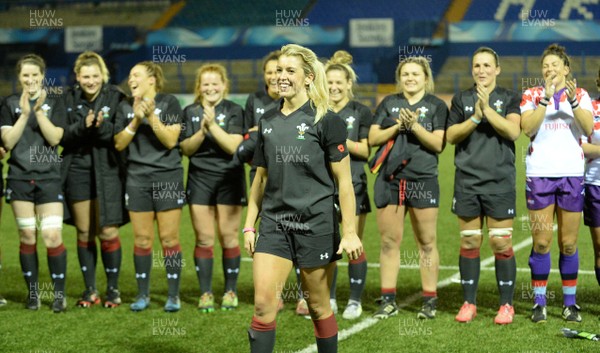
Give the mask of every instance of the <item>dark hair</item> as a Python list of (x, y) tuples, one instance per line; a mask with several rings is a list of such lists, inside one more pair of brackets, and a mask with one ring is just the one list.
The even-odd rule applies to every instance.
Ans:
[(544, 51), (542, 55), (541, 61), (543, 62), (544, 58), (549, 55), (555, 55), (557, 56), (563, 61), (564, 65), (570, 68), (570, 60), (566, 52), (565, 47), (558, 45), (560, 44), (554, 43), (547, 47)]
[(43, 58), (35, 54), (28, 54), (20, 58), (16, 65), (16, 72), (17, 76), (19, 76), (24, 65), (27, 64), (31, 64), (39, 67), (42, 75), (45, 75), (46, 66), (45, 62)]
[(494, 58), (496, 66), (499, 66), (499, 57), (498, 55), (492, 48), (483, 46), (484, 47), (480, 47), (473, 53), (472, 58), (473, 58), (478, 54), (483, 53), (487, 53), (491, 54)]
[(280, 54), (281, 56), (281, 52), (280, 50), (276, 50), (267, 54), (263, 59), (262, 68), (264, 73), (265, 69), (266, 71), (266, 66), (269, 61), (278, 61)]
[(136, 66), (145, 66), (146, 70), (149, 77), (155, 77), (156, 80), (155, 89), (156, 92), (160, 92), (164, 86), (165, 80), (163, 72), (161, 66), (151, 61), (144, 61), (136, 64)]

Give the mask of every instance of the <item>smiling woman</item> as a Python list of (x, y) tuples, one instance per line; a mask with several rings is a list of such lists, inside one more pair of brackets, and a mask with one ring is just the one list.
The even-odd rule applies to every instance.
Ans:
[(41, 306), (38, 276), (37, 237), (38, 219), (42, 237), (48, 251), (48, 263), (55, 294), (52, 310), (57, 313), (66, 311), (65, 283), (67, 254), (62, 241), (63, 199), (60, 178), (60, 165), (62, 161), (58, 154), (58, 144), (62, 137), (66, 126), (66, 113), (62, 99), (47, 96), (43, 86), (45, 71), (45, 61), (36, 54), (30, 54), (21, 58), (17, 64), (17, 74), (22, 90), (20, 96), (15, 94), (6, 98), (0, 111), (1, 136), (4, 145), (11, 153), (7, 183), (6, 200), (11, 204), (18, 228), (20, 241), (20, 260), (28, 291), (26, 308), (37, 311)]
[(121, 260), (121, 248), (118, 227), (128, 221), (123, 203), (124, 197), (124, 160), (114, 147), (113, 140), (113, 132), (117, 109), (125, 94), (117, 87), (109, 84), (108, 71), (102, 57), (93, 52), (83, 52), (77, 59), (74, 66), (77, 84), (65, 94), (65, 103), (68, 113), (67, 119), (68, 125), (65, 131), (62, 143), (64, 147), (63, 153), (62, 176), (67, 204), (77, 231), (77, 254), (85, 285), (85, 289), (77, 305), (82, 308), (101, 303), (96, 284), (96, 260), (97, 256), (96, 237), (100, 238), (101, 252), (107, 277), (107, 288), (104, 306), (110, 308), (118, 306), (121, 302), (118, 284)]

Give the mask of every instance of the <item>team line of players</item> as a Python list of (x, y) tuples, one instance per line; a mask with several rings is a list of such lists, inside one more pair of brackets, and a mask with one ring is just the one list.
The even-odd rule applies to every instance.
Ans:
[[(261, 117), (271, 110), (281, 110), (279, 51), (268, 54), (263, 63), (265, 89), (250, 95), (244, 108), (226, 99), (228, 88), (227, 71), (219, 64), (204, 64), (197, 72), (194, 103), (182, 110), (175, 97), (161, 92), (164, 80), (160, 66), (151, 62), (139, 62), (131, 70), (128, 82), (131, 98), (109, 83), (108, 71), (102, 58), (94, 52), (81, 53), (73, 67), (78, 83), (61, 96), (48, 95), (41, 85), (45, 71), (44, 59), (36, 55), (25, 55), (16, 66), (22, 93), (5, 98), (0, 111), (2, 157), (11, 150), (5, 196), (15, 216), (20, 238), (20, 260), (28, 291), (27, 309), (40, 308), (37, 250), (37, 229), (45, 242), (55, 297), (52, 307), (55, 312), (65, 311), (66, 252), (61, 234), (63, 220), (76, 226), (78, 257), (86, 288), (76, 305), (86, 307), (102, 303), (96, 285), (97, 237), (107, 278), (105, 308), (121, 305), (118, 281), (121, 263), (120, 226), (131, 220), (134, 234), (134, 264), (139, 293), (129, 308), (139, 312), (150, 305), (150, 276), (155, 219), (163, 251), (169, 292), (164, 311), (180, 310), (179, 289), (182, 259), (179, 230), (182, 207), (188, 203), (196, 240), (194, 259), (201, 294), (197, 308), (208, 313), (216, 308), (212, 285), (215, 236), (223, 248), (224, 293), (220, 307), (229, 310), (238, 307), (237, 286), (240, 264), (239, 232), (243, 205), (247, 205), (243, 163), (252, 163), (255, 149), (279, 126), (266, 125), (259, 129)], [(495, 84), (501, 69), (498, 55), (490, 48), (482, 47), (472, 55), (473, 87), (454, 95), (450, 111), (444, 102), (433, 95), (434, 83), (428, 61), (421, 57), (406, 58), (396, 68), (397, 93), (387, 96), (373, 113), (352, 97), (357, 78), (351, 66), (352, 56), (340, 50), (325, 65), (330, 108), (346, 122), (346, 147), (351, 159), (351, 176), (356, 201), (355, 226), (359, 239), (363, 237), (367, 213), (371, 212), (365, 169), (371, 146), (380, 146), (369, 167), (377, 174), (374, 191), (378, 227), (381, 237), (380, 262), (381, 296), (375, 317), (383, 319), (397, 314), (396, 291), (405, 216), (408, 212), (419, 251), (423, 304), (417, 317), (430, 320), (436, 316), (439, 257), (435, 238), (439, 204), (438, 157), (447, 142), (456, 145), (455, 162), (456, 169), (452, 212), (458, 216), (460, 231), (460, 270), (464, 302), (455, 320), (467, 323), (475, 318), (483, 224), (487, 224), (490, 245), (494, 253), (500, 308), (494, 320), (498, 324), (512, 323), (516, 267), (511, 238), (516, 206), (515, 141), (522, 131), (531, 138), (526, 160), (526, 195), (533, 240), (529, 262), (534, 295), (533, 322), (546, 322), (546, 287), (551, 265), (550, 253), (555, 215), (558, 223), (559, 264), (564, 294), (563, 318), (568, 321), (582, 321), (575, 299), (579, 262), (577, 240), (581, 211), (593, 237), (596, 276), (600, 285), (600, 100), (594, 100), (571, 78), (570, 61), (563, 47), (552, 45), (543, 52), (541, 60), (545, 86), (529, 88), (521, 95)], [(316, 154), (304, 141), (311, 124), (299, 124), (269, 152), (276, 163), (311, 164)], [(260, 214), (275, 233), (311, 236), (320, 233), (319, 223), (302, 212)], [(354, 320), (362, 315), (361, 297), (366, 283), (367, 263), (364, 251), (349, 260), (350, 296), (342, 317)], [(335, 260), (334, 254), (317, 247), (311, 252), (294, 254), (298, 288), (302, 288), (300, 268), (316, 267)], [(279, 195), (291, 204), (314, 191), (315, 185), (297, 185), (294, 174), (282, 177), (297, 192)], [(298, 291), (296, 313), (307, 316), (311, 314), (302, 291)], [(330, 288), (330, 306), (337, 312), (335, 273)], [(189, 157), (188, 183), (184, 188), (182, 154)], [(276, 246), (262, 239), (263, 251), (281, 256)], [(252, 166), (251, 181), (257, 171)], [(59, 157), (58, 145), (64, 146)]]

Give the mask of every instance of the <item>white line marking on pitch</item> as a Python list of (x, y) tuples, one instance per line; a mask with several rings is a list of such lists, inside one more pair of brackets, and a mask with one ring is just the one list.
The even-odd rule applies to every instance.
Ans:
[[(347, 329), (342, 330), (338, 332), (338, 342), (346, 339), (353, 335), (362, 331), (378, 323), (380, 320), (368, 317)], [(460, 279), (460, 272), (458, 272), (453, 275), (439, 282), (437, 288), (442, 288), (448, 286), (458, 279)], [(421, 292), (417, 292), (406, 299), (399, 305), (399, 308), (405, 307), (413, 303), (421, 297)], [(513, 247), (515, 252), (531, 244), (533, 239), (529, 237)], [(317, 352), (316, 344), (312, 344), (307, 347), (295, 353), (312, 353)], [(481, 261), (481, 266), (483, 267), (494, 262), (495, 258), (496, 257), (492, 256)]]

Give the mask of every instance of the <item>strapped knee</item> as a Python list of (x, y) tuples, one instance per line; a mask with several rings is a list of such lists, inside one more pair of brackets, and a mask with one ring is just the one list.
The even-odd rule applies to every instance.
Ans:
[(31, 217), (27, 218), (16, 218), (17, 226), (19, 230), (35, 230), (36, 228), (36, 221), (35, 217)]
[(460, 231), (460, 236), (466, 238), (476, 236), (481, 236), (482, 234), (482, 230), (480, 229), (477, 229), (473, 230), (464, 230)]
[(40, 223), (40, 228), (42, 231), (52, 229), (62, 229), (63, 217), (61, 216), (49, 216), (42, 218), (42, 219)]
[(490, 228), (489, 231), (489, 237), (495, 237), (509, 239), (513, 236), (512, 235), (513, 228), (509, 227), (507, 228)]

